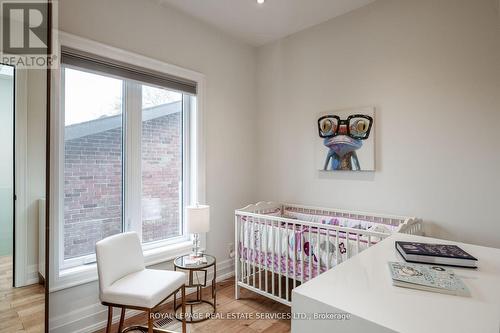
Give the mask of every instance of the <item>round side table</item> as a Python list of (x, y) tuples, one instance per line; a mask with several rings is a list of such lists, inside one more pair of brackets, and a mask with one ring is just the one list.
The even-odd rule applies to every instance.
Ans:
[[(188, 275), (188, 281), (185, 288), (196, 288), (196, 297), (193, 299), (186, 299), (186, 306), (190, 308), (190, 311), (186, 311), (187, 316), (186, 321), (189, 323), (196, 323), (204, 321), (210, 318), (210, 314), (216, 314), (216, 257), (205, 254), (202, 257), (206, 259), (206, 263), (194, 264), (190, 264), (187, 262), (189, 255), (178, 257), (174, 260), (174, 271), (180, 270), (185, 271)], [(213, 276), (210, 283), (211, 291), (211, 300), (202, 299), (202, 289), (207, 287), (207, 276), (210, 268), (213, 268)], [(208, 304), (211, 308), (212, 312), (205, 312), (204, 317), (199, 314), (200, 318), (196, 318), (193, 311), (198, 307), (200, 307), (204, 304)], [(182, 321), (182, 317), (177, 314), (177, 311), (183, 304), (177, 304), (177, 292), (174, 295), (174, 304), (175, 318)], [(199, 274), (203, 277), (200, 279)]]

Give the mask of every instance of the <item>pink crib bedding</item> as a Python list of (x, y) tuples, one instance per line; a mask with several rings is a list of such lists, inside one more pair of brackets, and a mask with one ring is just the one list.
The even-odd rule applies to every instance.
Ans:
[(319, 269), (321, 273), (318, 273), (318, 265), (315, 261), (311, 265), (311, 270), (309, 270), (309, 261), (296, 259), (294, 267), (294, 259), (289, 257), (287, 267), (287, 260), (286, 255), (273, 254), (269, 251), (266, 257), (266, 252), (255, 249), (246, 248), (240, 243), (239, 251), (240, 257), (244, 262), (249, 261), (251, 265), (255, 264), (261, 267), (265, 267), (270, 271), (274, 270), (275, 274), (281, 273), (281, 275), (300, 280), (306, 281), (313, 277), (315, 277), (327, 270), (327, 266), (322, 264)]

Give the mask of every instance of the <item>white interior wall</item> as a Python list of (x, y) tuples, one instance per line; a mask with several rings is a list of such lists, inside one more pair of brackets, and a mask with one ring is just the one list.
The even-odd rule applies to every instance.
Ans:
[[(500, 25), (493, 0), (420, 0), (416, 1), (379, 0), (368, 6), (265, 46), (258, 51), (258, 151), (259, 170), (258, 199), (285, 201), (349, 209), (420, 216), (426, 221), (433, 236), (491, 246), (500, 247), (500, 219), (496, 208), (500, 194), (500, 51)], [(320, 173), (315, 162), (314, 150), (318, 140), (315, 115), (319, 112), (374, 104), (376, 108), (376, 171), (359, 173), (346, 172)]]
[[(255, 128), (255, 100), (256, 50), (249, 46), (177, 11), (161, 6), (155, 1), (111, 0), (107, 1), (95, 0), (65, 0), (59, 2), (59, 26), (63, 31), (199, 72), (205, 75), (206, 81), (204, 108), (206, 151), (206, 201), (211, 207), (211, 230), (207, 235), (207, 252), (215, 255), (220, 263), (230, 264), (228, 246), (233, 240), (234, 210), (255, 200), (254, 191), (255, 167), (255, 149), (254, 138), (251, 134)], [(97, 282), (51, 293), (50, 298), (50, 327), (52, 332), (73, 332), (100, 324), (105, 320), (105, 308), (99, 305)], [(231, 267), (220, 266), (231, 272)]]

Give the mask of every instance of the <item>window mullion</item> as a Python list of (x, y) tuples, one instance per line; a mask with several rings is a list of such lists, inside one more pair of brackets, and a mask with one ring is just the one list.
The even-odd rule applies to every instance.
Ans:
[(183, 116), (182, 122), (183, 138), (183, 157), (182, 194), (182, 203), (180, 209), (180, 215), (182, 231), (182, 235), (186, 235), (186, 227), (184, 219), (184, 208), (185, 206), (196, 202), (196, 198), (192, 197), (193, 192), (191, 188), (192, 184), (192, 167), (191, 163), (192, 159), (192, 139), (191, 134), (192, 132), (190, 126), (192, 124), (191, 119), (191, 96), (189, 95), (183, 94), (182, 114)]
[(141, 114), (142, 104), (142, 100), (141, 85), (133, 81), (124, 81), (125, 88), (124, 101), (125, 123), (125, 152), (124, 156), (125, 174), (124, 195), (125, 199), (124, 216), (124, 231), (136, 231), (142, 240), (141, 197), (142, 180), (141, 165), (141, 154), (142, 120)]

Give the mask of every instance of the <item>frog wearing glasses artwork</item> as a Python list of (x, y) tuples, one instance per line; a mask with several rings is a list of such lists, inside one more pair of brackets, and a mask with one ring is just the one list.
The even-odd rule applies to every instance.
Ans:
[(360, 149), (363, 145), (363, 141), (369, 138), (373, 123), (373, 118), (365, 114), (355, 114), (349, 115), (346, 119), (342, 119), (337, 115), (324, 115), (318, 119), (318, 127), (319, 135), (323, 140), (323, 144), (329, 149), (326, 158), (324, 165), (323, 170), (350, 170), (357, 171), (362, 170), (356, 151)]

